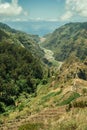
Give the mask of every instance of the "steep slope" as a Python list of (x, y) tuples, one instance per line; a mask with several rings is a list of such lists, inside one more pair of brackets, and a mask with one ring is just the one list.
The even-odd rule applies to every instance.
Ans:
[(9, 42), (14, 44), (21, 45), (23, 47), (24, 47), (29, 50), (32, 54), (36, 55), (41, 58), (44, 54), (44, 53), (40, 48), (38, 44), (35, 43), (39, 40), (39, 38), (36, 34), (36, 36), (28, 34), (27, 34), (24, 32), (19, 31), (11, 28), (7, 25), (2, 23), (0, 23), (0, 42), (8, 42), (9, 44)]
[(42, 57), (43, 53), (40, 48), (35, 42), (31, 36), (25, 33), (17, 31), (11, 28), (4, 24), (0, 23), (0, 113), (2, 113), (6, 111), (7, 106), (13, 105), (11, 106), (15, 107), (16, 104), (15, 103), (16, 99), (23, 93), (28, 93), (28, 94), (36, 92), (36, 90), (37, 86), (44, 77), (44, 76), (46, 73), (46, 67), (42, 62), (40, 58)]
[(63, 26), (55, 30), (46, 40), (42, 45), (42, 46), (52, 50), (54, 53), (54, 57), (55, 55), (56, 60), (62, 61), (66, 59), (71, 55), (73, 54), (79, 58), (79, 59), (83, 60), (85, 59), (87, 55), (87, 50), (86, 52), (87, 48), (87, 22), (83, 23), (72, 23), (66, 24)]
[(87, 80), (87, 59), (86, 59), (82, 62), (83, 61), (79, 60), (80, 59), (76, 57), (72, 55), (72, 57), (71, 55), (68, 59), (67, 57), (67, 61), (66, 59), (62, 66), (60, 70), (59, 71), (58, 76), (58, 80), (59, 80), (63, 83), (68, 82), (70, 80), (74, 80), (72, 79), (78, 78), (83, 80)]

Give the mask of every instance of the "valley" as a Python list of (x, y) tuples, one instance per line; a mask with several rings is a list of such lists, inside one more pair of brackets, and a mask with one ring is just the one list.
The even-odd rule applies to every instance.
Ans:
[(62, 62), (55, 60), (54, 54), (53, 51), (45, 48), (40, 47), (44, 50), (45, 54), (44, 58), (45, 58), (50, 62), (52, 63), (52, 66), (56, 67), (57, 70), (60, 69), (63, 63), (64, 62)]
[(86, 26), (87, 28), (87, 23), (70, 23), (63, 26), (57, 29), (52, 33), (46, 36), (41, 38), (37, 35), (32, 35), (12, 29), (8, 26), (0, 22), (0, 130), (87, 130), (87, 39), (86, 32), (87, 34)]
[(55, 60), (54, 53), (52, 50), (42, 47), (42, 43), (43, 45), (44, 43), (46, 39), (47, 38), (41, 37), (40, 40), (39, 44), (41, 49), (43, 50), (45, 54), (44, 53), (44, 58), (48, 60), (52, 65), (50, 65), (55, 67), (53, 68), (57, 70), (60, 69), (61, 65), (62, 67), (63, 62), (62, 62)]

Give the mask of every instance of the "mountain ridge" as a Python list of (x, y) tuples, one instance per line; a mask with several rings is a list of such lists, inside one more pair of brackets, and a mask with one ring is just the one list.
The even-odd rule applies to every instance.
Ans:
[(78, 57), (78, 58), (82, 60), (82, 59), (84, 60), (86, 58), (87, 54), (87, 34), (86, 36), (87, 32), (87, 22), (83, 23), (69, 23), (62, 26), (54, 31), (45, 41), (45, 42), (42, 43), (42, 46), (52, 50), (54, 53), (55, 59), (61, 61), (62, 61), (68, 58), (71, 53), (71, 55), (73, 54)]

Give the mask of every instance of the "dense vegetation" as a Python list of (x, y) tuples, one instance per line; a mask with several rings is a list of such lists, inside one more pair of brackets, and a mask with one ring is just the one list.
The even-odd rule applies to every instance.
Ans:
[[(42, 63), (40, 59), (41, 57), (41, 55), (39, 57), (39, 53), (43, 55), (43, 51), (42, 53), (38, 45), (36, 45), (32, 38), (26, 34), (12, 29), (6, 25), (0, 23), (0, 111), (1, 113), (5, 111), (5, 105), (7, 106), (11, 105), (15, 105), (15, 100), (18, 98), (21, 93), (25, 92), (30, 94), (31, 93), (35, 92), (36, 88), (40, 81), (44, 76), (44, 68)], [(36, 53), (37, 49), (39, 51)]]
[(39, 41), (39, 39), (38, 35), (32, 35), (24, 33), (25, 32), (18, 31), (9, 27), (8, 25), (1, 23), (0, 24), (0, 41), (3, 42), (8, 42), (14, 44), (19, 45), (26, 48), (30, 52), (34, 55), (40, 58), (43, 57), (44, 53), (40, 48), (38, 44), (35, 43)]
[(67, 24), (57, 29), (51, 34), (50, 34), (48, 38), (47, 36), (47, 40), (43, 43), (42, 42), (42, 46), (43, 46), (52, 50), (53, 50), (55, 58), (56, 58), (56, 60), (62, 61), (66, 59), (71, 55), (73, 54), (79, 58), (79, 59), (84, 60), (86, 58), (87, 54), (87, 23), (70, 23), (68, 24)]

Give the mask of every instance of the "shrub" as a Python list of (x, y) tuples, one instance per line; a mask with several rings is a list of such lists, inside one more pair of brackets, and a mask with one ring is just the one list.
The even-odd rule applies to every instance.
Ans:
[(78, 107), (82, 108), (87, 107), (87, 101), (79, 100), (81, 101), (77, 101), (73, 102), (73, 107)]
[(82, 91), (83, 95), (87, 95), (87, 89), (85, 88), (83, 88)]
[(0, 113), (6, 112), (5, 111), (5, 106), (3, 102), (0, 102)]
[(67, 99), (61, 102), (60, 105), (64, 105), (68, 104), (75, 99), (81, 96), (79, 94), (74, 92), (75, 93), (72, 93), (70, 97)]
[(27, 124), (20, 126), (18, 130), (38, 130), (43, 128), (43, 124), (41, 123), (35, 123), (31, 124)]
[(4, 123), (2, 119), (0, 119), (0, 124), (3, 124)]
[(77, 129), (77, 125), (75, 121), (71, 120), (73, 121), (68, 121), (60, 124), (60, 129), (58, 130), (76, 130)]
[(42, 80), (42, 85), (46, 85), (47, 84), (47, 80), (45, 79)]
[(24, 107), (24, 104), (20, 104), (19, 108), (18, 106), (19, 111), (22, 111)]

